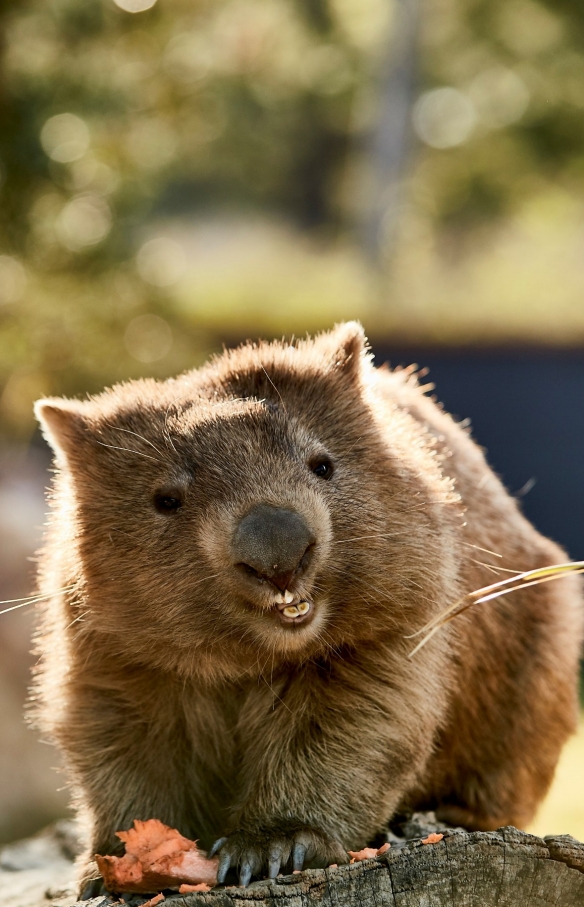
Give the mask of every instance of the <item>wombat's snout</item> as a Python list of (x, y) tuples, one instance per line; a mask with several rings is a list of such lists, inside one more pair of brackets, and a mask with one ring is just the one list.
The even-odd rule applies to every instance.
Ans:
[(313, 533), (303, 518), (296, 511), (265, 505), (256, 505), (240, 522), (233, 536), (232, 549), (235, 565), (261, 580), (270, 582), (282, 592), (288, 589), (293, 579), (307, 569), (316, 540)]

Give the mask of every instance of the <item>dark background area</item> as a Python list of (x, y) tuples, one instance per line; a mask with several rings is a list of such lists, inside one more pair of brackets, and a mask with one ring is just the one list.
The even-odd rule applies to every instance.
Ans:
[(376, 365), (388, 360), (392, 366), (416, 363), (429, 370), (424, 382), (435, 383), (435, 396), (456, 418), (470, 419), (473, 438), (485, 448), (488, 461), (504, 482), (510, 492), (520, 498), (524, 512), (540, 531), (564, 546), (572, 559), (584, 559), (584, 405), (584, 351), (551, 349), (503, 350), (478, 348), (453, 350), (394, 348), (389, 344), (376, 344), (375, 349)]

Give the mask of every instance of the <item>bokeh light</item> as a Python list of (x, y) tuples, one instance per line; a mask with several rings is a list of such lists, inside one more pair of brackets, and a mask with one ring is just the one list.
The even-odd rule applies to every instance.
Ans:
[(491, 128), (503, 128), (519, 120), (525, 112), (529, 104), (530, 94), (525, 82), (515, 72), (505, 67), (499, 66), (485, 70), (477, 75), (471, 83), (468, 90), (469, 97), (474, 105), (479, 121), (484, 125)]
[(47, 120), (41, 131), (40, 137), (43, 148), (51, 159), (60, 163), (68, 163), (77, 160), (82, 157), (89, 148), (90, 140), (89, 130), (85, 122), (79, 117), (70, 113), (63, 113), (54, 116)]
[(178, 146), (177, 134), (171, 125), (163, 119), (158, 117), (146, 117), (135, 120), (124, 142), (130, 159), (138, 168), (148, 170), (155, 170), (168, 164), (174, 159)]
[(88, 194), (75, 197), (64, 206), (56, 221), (56, 229), (58, 237), (64, 246), (73, 251), (78, 251), (101, 242), (108, 234), (112, 225), (112, 217), (110, 209), (104, 198), (100, 196)]
[(167, 44), (163, 56), (163, 65), (166, 72), (172, 77), (184, 83), (189, 84), (199, 81), (207, 76), (212, 64), (211, 54), (212, 50), (199, 35), (191, 33), (174, 36)]
[(126, 348), (132, 357), (141, 363), (152, 363), (164, 358), (170, 351), (173, 344), (173, 335), (170, 327), (165, 320), (154, 314), (144, 314), (132, 319), (127, 326), (124, 335), (124, 341)]
[(413, 123), (416, 133), (422, 141), (433, 148), (442, 149), (452, 148), (465, 142), (469, 137), (476, 123), (476, 113), (472, 102), (460, 91), (451, 87), (444, 87), (421, 94), (413, 109)]
[(5, 305), (17, 302), (22, 298), (26, 287), (27, 279), (25, 270), (22, 264), (13, 257), (5, 255), (0, 255), (0, 305)]
[(137, 253), (137, 265), (138, 271), (143, 280), (155, 286), (162, 287), (170, 286), (178, 281), (186, 271), (186, 256), (184, 250), (180, 244), (174, 240), (164, 237), (159, 237), (145, 242)]
[(121, 9), (127, 12), (134, 13), (142, 12), (151, 9), (158, 0), (114, 0), (114, 3)]

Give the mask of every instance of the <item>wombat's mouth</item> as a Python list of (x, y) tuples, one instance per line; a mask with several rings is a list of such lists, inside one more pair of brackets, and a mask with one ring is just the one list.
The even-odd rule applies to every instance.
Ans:
[(312, 602), (304, 598), (295, 597), (289, 591), (282, 594), (278, 594), (274, 603), (273, 611), (282, 625), (291, 627), (308, 624), (314, 616), (314, 606)]

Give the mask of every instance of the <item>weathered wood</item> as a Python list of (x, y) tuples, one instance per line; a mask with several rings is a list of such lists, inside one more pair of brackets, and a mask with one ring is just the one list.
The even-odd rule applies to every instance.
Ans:
[[(203, 894), (169, 895), (163, 903), (169, 907), (496, 907), (584, 907), (584, 845), (567, 835), (541, 839), (510, 827), (489, 833), (468, 833), (460, 829), (445, 829), (443, 841), (425, 846), (419, 839), (400, 840), (391, 835), (392, 849), (382, 857), (333, 869), (318, 869), (253, 883), (247, 889), (229, 887)], [(0, 854), (0, 907), (69, 907), (76, 902), (70, 885), (72, 872), (71, 847), (50, 834), (7, 849)], [(114, 897), (99, 897), (83, 903), (83, 907), (110, 907), (119, 900)], [(437, 826), (414, 823), (405, 829), (408, 834)], [(130, 907), (137, 907), (145, 901), (143, 897), (126, 898)]]

